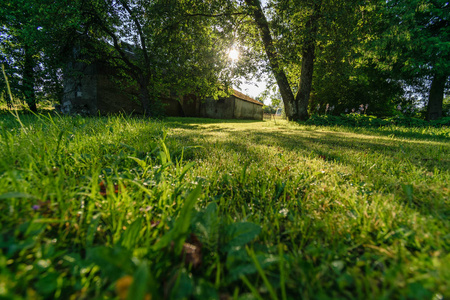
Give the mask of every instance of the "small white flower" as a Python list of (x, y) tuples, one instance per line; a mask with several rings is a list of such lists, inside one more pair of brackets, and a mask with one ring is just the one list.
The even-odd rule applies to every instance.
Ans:
[(279, 213), (280, 214), (285, 217), (287, 217), (287, 216), (289, 212), (290, 211), (286, 208), (284, 208), (280, 210)]

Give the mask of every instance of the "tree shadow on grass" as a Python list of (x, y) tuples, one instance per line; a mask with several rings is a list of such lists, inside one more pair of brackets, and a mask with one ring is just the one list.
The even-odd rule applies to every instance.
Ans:
[[(212, 127), (203, 127), (199, 125), (178, 126), (174, 124), (173, 128), (181, 128), (187, 130), (192, 130), (196, 132), (175, 132), (171, 135), (176, 139), (181, 138), (186, 142), (191, 136), (191, 141), (202, 139), (202, 143), (215, 133), (222, 133), (222, 137), (215, 137), (222, 143), (229, 133), (235, 136), (230, 139), (240, 139), (242, 143), (260, 145), (275, 145), (285, 150), (294, 151), (300, 154), (314, 154), (331, 161), (336, 160), (342, 163), (354, 165), (354, 161), (346, 154), (350, 152), (359, 152), (365, 154), (374, 154), (378, 153), (387, 159), (391, 159), (393, 164), (407, 160), (416, 167), (425, 168), (430, 172), (436, 169), (443, 171), (450, 170), (450, 146), (440, 142), (414, 139), (398, 141), (391, 137), (379, 136), (371, 137), (366, 134), (324, 131), (313, 131), (283, 130), (271, 131), (262, 129), (247, 131), (240, 131), (236, 128)], [(422, 147), (422, 151), (417, 150)]]
[[(250, 161), (260, 161), (265, 158), (256, 146), (276, 147), (282, 151), (292, 152), (297, 155), (325, 161), (330, 164), (340, 164), (359, 172), (370, 180), (375, 177), (378, 186), (388, 194), (398, 195), (397, 199), (405, 204), (416, 208), (423, 214), (449, 216), (449, 209), (445, 202), (432, 200), (441, 197), (437, 192), (423, 184), (413, 187), (417, 196), (409, 199), (403, 190), (403, 186), (408, 185), (408, 173), (412, 165), (419, 170), (424, 169), (423, 173), (446, 172), (450, 169), (450, 146), (442, 142), (421, 141), (416, 139), (398, 141), (389, 137), (379, 136), (371, 137), (366, 134), (335, 132), (288, 130), (281, 129), (276, 131), (272, 131), (261, 129), (248, 131), (244, 131), (234, 128), (222, 128), (197, 126), (193, 128), (185, 128), (181, 131), (175, 131), (169, 135), (171, 138), (183, 140), (184, 144), (200, 144), (204, 149), (203, 153), (198, 154), (207, 156), (218, 143), (226, 150), (245, 154), (245, 158)], [(386, 165), (387, 170), (380, 170), (374, 167), (377, 163)], [(371, 159), (364, 158), (371, 155), (376, 162), (372, 164)], [(387, 171), (387, 176), (380, 175)], [(422, 196), (430, 201), (420, 199)], [(435, 150), (440, 147), (441, 151)], [(218, 131), (222, 135), (217, 135)], [(419, 152), (418, 148), (423, 148)]]

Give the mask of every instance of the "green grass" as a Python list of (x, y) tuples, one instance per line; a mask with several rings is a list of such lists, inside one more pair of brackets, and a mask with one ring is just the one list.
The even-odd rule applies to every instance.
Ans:
[(171, 119), (156, 121), (123, 117), (95, 118), (21, 115), (22, 127), (12, 116), (2, 115), (0, 121), (0, 299), (127, 299), (164, 299), (338, 299), (442, 299), (450, 297), (450, 239), (449, 220), (450, 146), (447, 128), (405, 128), (401, 127), (359, 128), (305, 126), (281, 121), (229, 121), (198, 119)]

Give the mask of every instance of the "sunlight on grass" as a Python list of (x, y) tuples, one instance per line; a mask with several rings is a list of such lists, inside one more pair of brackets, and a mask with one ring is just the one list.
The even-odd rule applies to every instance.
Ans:
[(1, 298), (26, 297), (31, 294), (46, 298), (110, 298), (137, 292), (144, 297), (181, 299), (190, 297), (198, 299), (299, 298), (444, 298), (449, 296), (449, 222), (450, 142), (439, 134), (440, 128), (415, 129), (385, 128), (378, 130), (308, 126), (280, 121), (248, 121), (168, 118), (165, 122), (121, 117), (96, 118), (66, 117), (52, 115), (20, 116), (25, 130), (8, 114), (1, 119), (0, 156), (0, 207), (1, 211), (0, 244)]

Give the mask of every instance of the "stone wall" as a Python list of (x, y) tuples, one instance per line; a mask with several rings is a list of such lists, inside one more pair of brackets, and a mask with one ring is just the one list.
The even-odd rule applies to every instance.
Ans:
[(117, 113), (134, 114), (142, 114), (143, 112), (142, 106), (138, 99), (136, 94), (134, 93), (134, 89), (128, 88), (127, 90), (125, 87), (113, 85), (108, 75), (98, 75), (97, 79), (98, 85), (97, 92), (97, 109), (99, 113), (104, 114), (113, 114)]
[(234, 114), (234, 118), (239, 119), (248, 119), (263, 120), (263, 113), (262, 106), (260, 105), (245, 101), (238, 98), (237, 97), (235, 101)]
[(97, 74), (96, 66), (92, 64), (90, 65), (80, 62), (69, 63), (67, 67), (68, 70), (65, 75), (64, 80), (64, 91), (63, 98), (61, 102), (61, 109), (62, 113), (69, 114), (76, 112), (76, 113), (87, 114), (97, 114)]
[(234, 107), (235, 97), (230, 97), (228, 98), (223, 98), (216, 100), (209, 98), (205, 99), (200, 105), (200, 116), (202, 117), (220, 119), (234, 119)]
[(182, 97), (182, 101), (181, 102), (183, 114), (182, 116), (187, 117), (201, 117), (200, 112), (201, 100), (197, 98), (197, 96), (190, 94), (191, 95), (186, 95)]
[(182, 100), (175, 98), (162, 98), (161, 100), (163, 105), (164, 111), (166, 116), (175, 117), (185, 116), (184, 115), (183, 108), (181, 103), (179, 102)]

